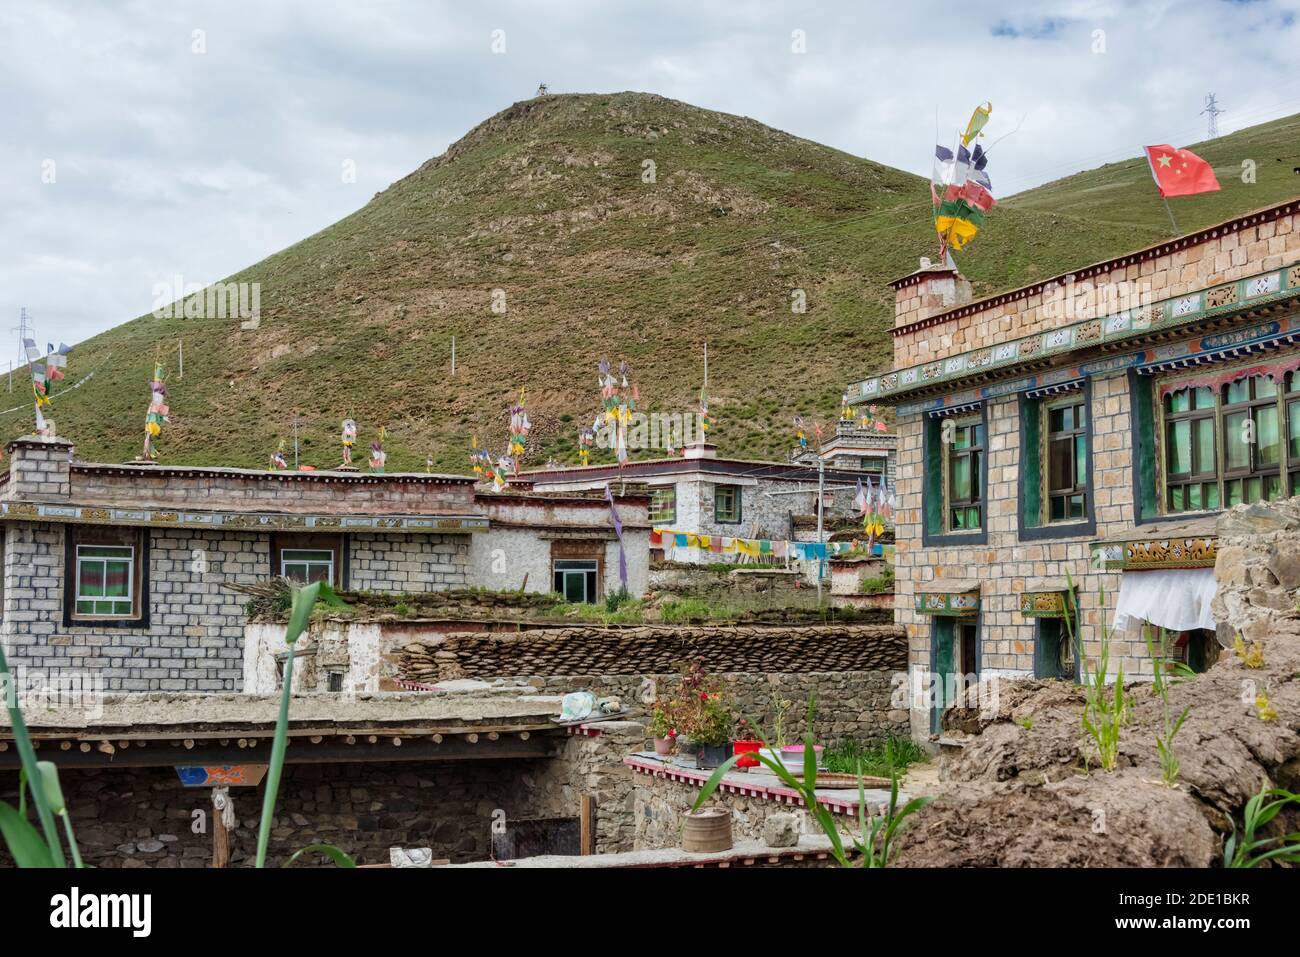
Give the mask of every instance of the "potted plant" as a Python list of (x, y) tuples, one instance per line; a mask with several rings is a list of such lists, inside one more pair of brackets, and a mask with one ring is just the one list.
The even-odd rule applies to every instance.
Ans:
[(762, 744), (757, 732), (745, 718), (741, 717), (736, 721), (735, 738), (732, 744), (734, 754), (743, 755), (736, 761), (736, 767), (744, 769), (758, 766), (761, 762), (754, 756), (761, 750)]
[(655, 707), (652, 713), (649, 730), (654, 740), (654, 748), (657, 755), (666, 756), (671, 754), (675, 732), (671, 725), (667, 709), (663, 707)]
[(732, 747), (732, 736), (735, 725), (735, 720), (728, 696), (721, 690), (699, 692), (700, 705), (697, 724), (691, 728), (691, 737), (700, 745), (696, 757), (696, 767), (702, 769), (714, 769), (731, 757)]

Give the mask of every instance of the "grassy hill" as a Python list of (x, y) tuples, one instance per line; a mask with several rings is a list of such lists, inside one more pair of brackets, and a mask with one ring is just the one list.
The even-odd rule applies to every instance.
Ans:
[[(154, 350), (174, 358), (177, 338), (184, 336), (185, 378), (170, 382), (173, 421), (160, 441), (165, 462), (262, 466), (298, 413), (302, 461), (322, 467), (337, 463), (339, 421), (349, 414), (360, 420), (362, 448), (386, 425), (390, 469), (422, 468), (430, 455), (437, 470), (465, 472), (470, 433), (504, 449), (508, 405), (525, 386), (535, 427), (525, 465), (576, 460), (576, 431), (599, 407), (595, 364), (602, 355), (630, 361), (644, 411), (693, 411), (700, 386), (703, 342), (708, 341), (713, 434), (724, 454), (785, 458), (794, 413), (832, 422), (845, 382), (892, 363), (892, 294), (885, 282), (914, 269), (918, 256), (933, 254), (927, 181), (742, 119), (642, 93), (553, 96), (519, 103), (496, 115), (342, 221), (228, 279), (261, 284), (261, 328), (247, 332), (231, 319), (135, 319), (77, 346), (68, 381), (96, 371), (85, 387), (55, 398), (55, 419), (85, 459), (125, 460), (138, 453)], [(1059, 180), (1002, 202), (960, 265), (984, 295), (1143, 246), (1170, 235), (1169, 223), (1141, 158)], [(1181, 228), (1190, 229), (1300, 193), (1298, 118), (1289, 118), (1193, 147), (1218, 167), (1223, 192), (1174, 201)], [(30, 430), (30, 411), (3, 417), (8, 436)], [(1239, 182), (1243, 158), (1258, 162), (1257, 184)], [(807, 312), (791, 313), (793, 289), (806, 291)], [(493, 312), (494, 290), (503, 291), (506, 312)], [(457, 375), (450, 376), (451, 336), (457, 343)]]

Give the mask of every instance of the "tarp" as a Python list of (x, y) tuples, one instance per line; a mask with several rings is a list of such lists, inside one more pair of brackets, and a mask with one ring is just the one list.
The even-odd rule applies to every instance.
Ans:
[(1115, 629), (1119, 632), (1128, 628), (1130, 617), (1175, 631), (1182, 631), (1200, 628), (1214, 630), (1215, 624), (1210, 611), (1210, 605), (1217, 589), (1213, 568), (1183, 570), (1147, 570), (1123, 572), (1115, 616)]

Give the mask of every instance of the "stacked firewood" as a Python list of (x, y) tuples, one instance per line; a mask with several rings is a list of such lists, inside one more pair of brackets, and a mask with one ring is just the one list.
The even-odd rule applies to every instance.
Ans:
[(714, 673), (739, 672), (793, 673), (870, 670), (906, 670), (907, 649), (904, 631), (895, 625), (830, 625), (794, 628), (770, 627), (645, 627), (617, 628), (581, 627), (531, 630), (509, 635), (466, 633), (443, 635), (436, 643), (414, 642), (405, 646), (399, 659), (402, 679), (429, 682), (463, 678), (486, 679), (503, 676), (589, 674), (655, 674), (671, 672), (677, 663), (701, 658), (706, 669)]

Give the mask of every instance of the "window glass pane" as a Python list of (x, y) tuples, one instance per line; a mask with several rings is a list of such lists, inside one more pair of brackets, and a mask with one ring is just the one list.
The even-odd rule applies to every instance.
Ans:
[(1065, 499), (1061, 497), (1055, 497), (1051, 499), (1050, 515), (1052, 521), (1060, 520), (1065, 518), (1066, 508)]
[(956, 450), (965, 449), (970, 446), (970, 431), (968, 427), (963, 426), (959, 426), (953, 429), (952, 438), (952, 448)]
[(582, 602), (586, 600), (585, 575), (581, 573), (566, 573), (564, 577), (564, 595), (566, 600), (570, 602)]
[(1070, 438), (1054, 439), (1050, 444), (1049, 451), (1049, 489), (1054, 490), (1063, 490), (1073, 488), (1074, 484), (1074, 440)]
[(1166, 407), (1166, 411), (1173, 413), (1189, 411), (1190, 407), (1190, 391), (1185, 389), (1168, 394), (1165, 399)]
[(983, 446), (983, 425), (978, 423), (977, 423), (970, 426), (970, 430), (972, 435), (972, 444), (978, 446)]
[(78, 596), (96, 597), (104, 595), (104, 563), (100, 561), (88, 561), (84, 560), (79, 563)]
[(1245, 433), (1243, 429), (1247, 413), (1243, 411), (1224, 416), (1225, 442), (1225, 457), (1226, 467), (1231, 470), (1240, 469), (1248, 469), (1250, 465), (1250, 452), (1249, 445), (1245, 440)]
[(1243, 501), (1248, 503), (1260, 501), (1262, 498), (1262, 481), (1260, 477), (1252, 477), (1245, 480), (1246, 483)]
[(1186, 506), (1188, 510), (1197, 510), (1204, 507), (1202, 494), (1203, 486), (1200, 484), (1194, 484), (1187, 487), (1186, 492)]
[(92, 546), (80, 545), (77, 550), (79, 557), (128, 558), (133, 557), (134, 549), (129, 546)]
[(1292, 458), (1300, 458), (1300, 402), (1292, 402), (1287, 404), (1288, 430), (1288, 455)]
[(1224, 400), (1226, 404), (1233, 404), (1249, 400), (1249, 379), (1241, 379), (1226, 385), (1224, 393)]
[(1087, 468), (1086, 439), (1084, 435), (1077, 435), (1075, 439), (1075, 484), (1079, 487), (1086, 485)]
[(1270, 475), (1264, 477), (1263, 481), (1264, 485), (1264, 498), (1269, 501), (1278, 500), (1281, 496), (1281, 479), (1280, 475)]
[(1204, 418), (1196, 421), (1193, 425), (1196, 441), (1196, 468), (1198, 472), (1209, 473), (1217, 473), (1215, 449), (1215, 426), (1212, 418)]
[(1241, 480), (1232, 480), (1224, 482), (1225, 501), (1227, 506), (1229, 507), (1239, 504), (1243, 501), (1243, 484)]
[(1069, 497), (1069, 517), (1073, 519), (1083, 518), (1085, 509), (1085, 496), (1081, 494), (1077, 494)]
[(1204, 491), (1205, 509), (1217, 509), (1220, 505), (1219, 490), (1216, 483), (1206, 483), (1203, 487)]
[(1167, 463), (1168, 472), (1174, 475), (1191, 474), (1191, 423), (1184, 420), (1170, 423), (1166, 427)]
[(130, 594), (130, 564), (122, 561), (107, 561), (104, 582), (104, 596), (123, 597)]
[(961, 455), (952, 457), (950, 472), (950, 498), (955, 501), (968, 501), (972, 498), (971, 493), (971, 455)]
[(1209, 409), (1214, 407), (1214, 398), (1212, 389), (1209, 386), (1193, 389), (1193, 408), (1200, 410)]
[(1077, 428), (1084, 428), (1087, 423), (1087, 416), (1086, 405), (1081, 403), (1075, 407), (1075, 420)]
[(1185, 510), (1185, 494), (1183, 486), (1176, 486), (1169, 489), (1169, 507), (1171, 511), (1181, 511)]
[(1254, 377), (1254, 398), (1270, 398), (1277, 396), (1277, 388), (1275, 382), (1271, 377), (1264, 375)]
[(1277, 406), (1266, 406), (1255, 409), (1256, 425), (1257, 461), (1259, 465), (1276, 465), (1280, 461), (1281, 447)]
[(1072, 428), (1072, 410), (1068, 407), (1049, 409), (1049, 431), (1054, 432), (1060, 432), (1068, 430)]

